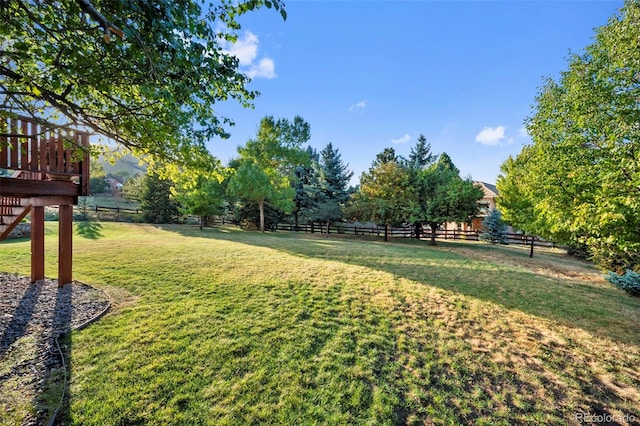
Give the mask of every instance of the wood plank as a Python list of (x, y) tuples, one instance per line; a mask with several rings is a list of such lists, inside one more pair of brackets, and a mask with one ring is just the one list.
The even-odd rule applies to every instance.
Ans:
[(81, 190), (80, 195), (85, 196), (90, 195), (90, 163), (89, 146), (90, 142), (89, 138), (89, 134), (83, 132), (82, 137), (82, 144), (85, 149), (83, 161), (79, 165), (81, 176)]
[(10, 120), (10, 133), (15, 135), (11, 137), (10, 150), (10, 163), (9, 167), (14, 169), (18, 169), (18, 162), (19, 144), (17, 134), (18, 131), (17, 126), (17, 120), (13, 119), (14, 120)]
[(73, 224), (73, 206), (69, 205), (61, 205), (59, 209), (59, 249), (58, 272), (58, 287), (60, 288), (67, 284), (72, 282), (72, 246)]
[(72, 182), (64, 181), (43, 181), (0, 177), (0, 196), (22, 196), (27, 197), (50, 196), (70, 196), (74, 197), (79, 195), (80, 186)]
[(46, 170), (50, 172), (56, 172), (56, 161), (55, 140), (53, 132), (49, 129), (47, 132), (47, 141), (46, 141), (48, 148), (48, 154), (47, 161), (46, 166), (47, 164)]
[(45, 216), (44, 207), (32, 207), (31, 212), (31, 282), (35, 282), (44, 279), (45, 275), (45, 250), (44, 237), (45, 239), (44, 222)]
[(35, 171), (39, 171), (40, 159), (40, 139), (38, 135), (39, 127), (36, 122), (31, 122), (31, 136), (32, 134), (31, 142), (30, 161), (30, 165), (29, 170)]
[(55, 142), (57, 150), (55, 168), (56, 172), (65, 172), (64, 146), (64, 139), (59, 129), (57, 132), (57, 137)]
[[(8, 157), (9, 153), (8, 148), (9, 141), (7, 136), (0, 136), (0, 168), (7, 168), (8, 164)], [(8, 133), (8, 126), (7, 122), (3, 121), (0, 125), (0, 133)]]
[(29, 156), (30, 150), (29, 143), (30, 145), (29, 130), (29, 122), (22, 119), (21, 123), (21, 131), (22, 135), (21, 139), (20, 160), (20, 169), (27, 169), (29, 164)]

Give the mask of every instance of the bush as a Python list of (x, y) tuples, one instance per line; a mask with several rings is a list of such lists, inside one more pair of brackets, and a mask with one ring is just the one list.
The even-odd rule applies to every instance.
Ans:
[(636, 296), (640, 296), (640, 273), (635, 272), (631, 270), (627, 269), (623, 275), (619, 275), (613, 272), (608, 272), (607, 280), (619, 288), (627, 292), (632, 295)]
[(508, 244), (506, 232), (508, 228), (502, 219), (500, 211), (494, 208), (483, 221), (482, 224), (482, 229), (479, 235), (479, 239), (482, 241), (487, 241), (493, 244), (499, 243), (500, 244)]

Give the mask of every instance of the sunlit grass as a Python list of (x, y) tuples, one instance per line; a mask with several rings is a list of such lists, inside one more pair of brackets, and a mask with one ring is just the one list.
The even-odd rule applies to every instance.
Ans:
[[(71, 336), (71, 390), (67, 420), (74, 424), (235, 424), (258, 423), (297, 424), (452, 424), (575, 423), (575, 413), (640, 414), (640, 377), (636, 369), (640, 362), (640, 302), (607, 284), (592, 267), (555, 251), (546, 251), (529, 260), (524, 249), (464, 243), (443, 243), (434, 249), (423, 242), (365, 240), (320, 236), (242, 232), (233, 228), (200, 231), (186, 226), (159, 226), (103, 223), (97, 238), (74, 238), (74, 278), (114, 293), (115, 311), (94, 325)], [(1, 269), (28, 274), (29, 241), (0, 244)], [(47, 271), (56, 272), (55, 224), (47, 224)]]

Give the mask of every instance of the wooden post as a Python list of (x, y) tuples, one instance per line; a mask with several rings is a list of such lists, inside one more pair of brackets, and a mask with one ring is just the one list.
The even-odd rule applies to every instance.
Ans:
[(44, 279), (44, 267), (45, 263), (44, 248), (44, 206), (31, 207), (31, 283)]
[(59, 205), (59, 248), (58, 271), (58, 287), (60, 288), (67, 284), (72, 282), (72, 248), (73, 216), (73, 205)]

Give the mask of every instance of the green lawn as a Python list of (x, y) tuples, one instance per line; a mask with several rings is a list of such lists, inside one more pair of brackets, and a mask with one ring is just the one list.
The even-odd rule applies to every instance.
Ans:
[[(67, 339), (71, 355), (71, 386), (66, 421), (77, 425), (271, 424), (576, 424), (576, 413), (640, 418), (640, 302), (610, 285), (588, 264), (548, 249), (529, 260), (525, 247), (443, 242), (433, 249), (424, 242), (375, 240), (278, 233), (261, 234), (228, 228), (199, 231), (195, 227), (94, 223), (74, 239), (74, 278), (110, 292), (116, 308), (109, 315)], [(29, 241), (0, 243), (1, 270), (29, 275)], [(56, 223), (47, 223), (47, 275), (56, 275)]]

